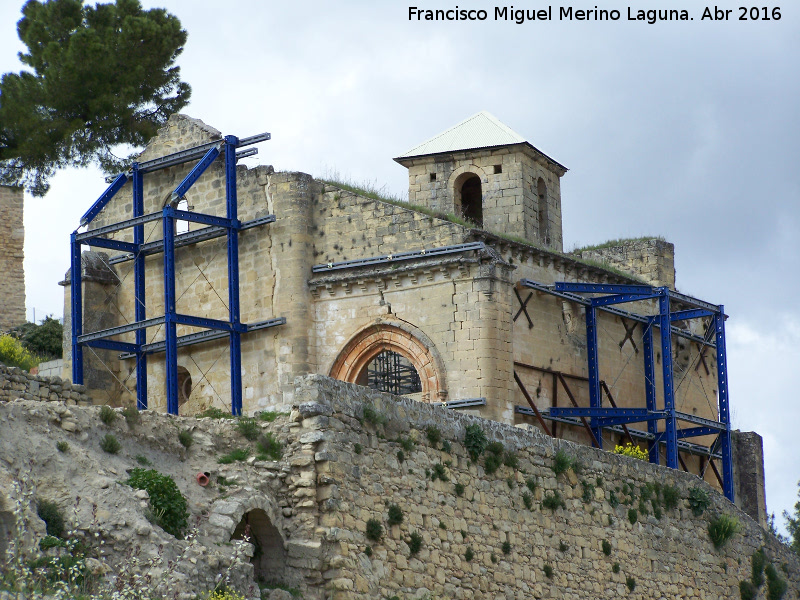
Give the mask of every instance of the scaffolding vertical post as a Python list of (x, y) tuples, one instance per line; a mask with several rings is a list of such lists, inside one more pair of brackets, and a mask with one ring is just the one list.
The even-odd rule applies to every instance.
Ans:
[(225, 136), (225, 167), (226, 189), (227, 217), (231, 222), (227, 235), (229, 310), (229, 320), (231, 325), (230, 340), (231, 394), (231, 409), (233, 415), (241, 415), (242, 407), (241, 341), (239, 288), (238, 205), (236, 173), (236, 148), (239, 142), (238, 138), (234, 136)]
[(718, 377), (718, 387), (719, 421), (724, 424), (725, 428), (720, 435), (723, 472), (723, 490), (726, 497), (733, 503), (734, 495), (730, 415), (726, 348), (725, 335), (725, 322), (724, 306), (720, 305), (719, 310), (714, 317), (714, 324), (716, 332), (716, 353)]
[[(648, 411), (657, 411), (656, 400), (655, 369), (653, 340), (654, 318), (650, 318), (647, 324), (642, 324), (643, 334), (644, 372), (645, 379), (646, 407)], [(656, 439), (658, 435), (658, 429), (656, 420), (651, 419), (647, 421), (648, 432), (654, 437), (648, 444), (649, 462), (658, 465), (660, 461), (659, 446)]]
[(662, 365), (664, 396), (664, 409), (667, 414), (664, 434), (666, 441), (666, 461), (668, 468), (679, 469), (674, 392), (671, 332), (670, 305), (669, 289), (660, 287), (659, 304), (659, 313), (661, 343)]
[(175, 270), (175, 248), (174, 243), (175, 229), (174, 209), (169, 205), (164, 207), (162, 220), (163, 228), (164, 271), (165, 317), (165, 354), (167, 409), (168, 413), (177, 415), (179, 411), (177, 371), (177, 326), (175, 321), (176, 311)]
[(83, 385), (84, 381), (83, 348), (78, 342), (78, 337), (83, 333), (82, 312), (82, 279), (81, 244), (76, 240), (77, 232), (73, 232), (70, 237), (71, 257), (70, 283), (71, 293), (72, 372), (72, 383)]
[[(586, 321), (587, 341), (588, 378), (590, 403), (591, 408), (601, 408), (602, 405), (600, 393), (598, 353), (598, 337), (597, 332), (596, 309), (592, 306), (585, 306)], [(602, 428), (595, 426), (595, 417), (590, 417), (591, 427), (599, 448), (602, 448)]]
[[(134, 225), (133, 238), (138, 251), (134, 260), (134, 286), (135, 320), (139, 322), (146, 319), (145, 257), (141, 252), (141, 246), (144, 242), (144, 224)], [(147, 395), (147, 354), (141, 350), (146, 341), (146, 329), (137, 329), (135, 333), (135, 341), (137, 348), (136, 356), (137, 410), (144, 410), (148, 408)], [(133, 218), (139, 217), (144, 214), (143, 190), (143, 175), (139, 170), (138, 163), (133, 163), (132, 169)]]

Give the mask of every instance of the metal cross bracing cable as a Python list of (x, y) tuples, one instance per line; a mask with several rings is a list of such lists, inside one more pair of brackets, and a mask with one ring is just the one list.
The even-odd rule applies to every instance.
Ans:
[(192, 386), (192, 391), (195, 389), (205, 380), (216, 396), (227, 409), (225, 402), (207, 377), (207, 375), (214, 367), (223, 355), (223, 351), (220, 351), (213, 363), (204, 373), (190, 353), (189, 358), (202, 375), (201, 380)]

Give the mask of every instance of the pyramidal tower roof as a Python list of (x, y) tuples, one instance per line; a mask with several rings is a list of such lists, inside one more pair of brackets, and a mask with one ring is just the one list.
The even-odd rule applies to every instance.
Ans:
[(503, 123), (487, 111), (481, 111), (414, 147), (394, 159), (402, 164), (409, 159), (436, 154), (503, 146), (519, 144), (524, 144), (565, 171), (565, 167), (561, 165), (537, 149), (519, 134)]

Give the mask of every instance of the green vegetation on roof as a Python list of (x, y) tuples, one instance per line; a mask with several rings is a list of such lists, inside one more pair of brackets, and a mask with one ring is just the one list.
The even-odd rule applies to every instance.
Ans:
[(643, 236), (639, 237), (615, 239), (592, 245), (588, 245), (574, 248), (570, 253), (571, 254), (602, 249), (612, 247), (622, 246), (641, 241), (666, 241), (664, 237), (660, 236)]

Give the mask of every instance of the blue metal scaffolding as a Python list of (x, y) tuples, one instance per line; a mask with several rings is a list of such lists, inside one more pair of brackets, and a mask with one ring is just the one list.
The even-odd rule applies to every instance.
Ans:
[[(695, 451), (701, 447), (685, 442), (686, 438), (715, 435), (717, 439), (705, 453), (709, 458), (720, 458), (723, 466), (722, 483), (724, 494), (730, 501), (734, 500), (730, 418), (725, 339), (725, 315), (723, 305), (714, 305), (663, 287), (558, 282), (553, 285), (547, 285), (524, 279), (519, 283), (523, 287), (554, 295), (581, 304), (585, 309), (586, 317), (589, 407), (551, 408), (545, 413), (535, 412), (536, 416), (571, 424), (578, 424), (587, 419), (595, 446), (602, 447), (602, 429), (611, 429), (615, 431), (629, 423), (647, 422), (647, 432), (638, 432), (640, 438), (647, 440), (650, 462), (658, 465), (661, 445), (666, 446), (666, 466), (677, 469), (679, 465), (679, 450)], [(597, 310), (608, 312), (640, 323), (643, 331), (645, 390), (645, 408), (603, 407), (598, 359)], [(672, 339), (676, 335), (716, 350), (718, 393), (718, 420), (705, 419), (676, 410), (672, 356)], [(663, 387), (662, 406), (657, 406), (653, 330), (660, 330), (660, 349)], [(645, 300), (658, 301), (657, 315), (642, 315), (620, 309), (617, 305)], [(674, 322), (683, 321), (710, 317), (710, 324), (704, 337), (673, 326)], [(532, 409), (517, 406), (517, 413), (532, 414)], [(680, 310), (671, 309), (671, 300), (680, 305)], [(663, 429), (658, 427), (659, 421), (664, 423)]]
[[(245, 325), (240, 321), (238, 236), (240, 231), (276, 221), (273, 214), (243, 224), (238, 218), (236, 163), (239, 158), (256, 154), (256, 148), (237, 152), (238, 148), (269, 140), (270, 133), (240, 139), (232, 136), (142, 163), (134, 163), (130, 172), (118, 175), (102, 195), (81, 218), (81, 226), (88, 226), (127, 182), (131, 181), (133, 218), (80, 233), (71, 233), (71, 275), (72, 371), (73, 383), (84, 384), (83, 347), (89, 347), (122, 352), (121, 358), (136, 358), (137, 408), (142, 411), (148, 407), (147, 384), (147, 356), (159, 352), (165, 352), (167, 409), (170, 414), (178, 414), (178, 348), (227, 337), (230, 351), (231, 412), (240, 416), (242, 409), (241, 334), (286, 323), (282, 317)], [(129, 324), (84, 334), (81, 271), (81, 245), (121, 251), (126, 254), (111, 259), (111, 263), (133, 260), (134, 279), (135, 321)], [(228, 296), (228, 321), (177, 313), (176, 306), (175, 258), (176, 248), (223, 236), (227, 238)], [(226, 217), (176, 209), (177, 203), (220, 155), (224, 157), (225, 171)], [(144, 174), (191, 162), (199, 160), (172, 193), (169, 200), (160, 212), (144, 214)], [(145, 298), (145, 256), (163, 252), (164, 312), (162, 316), (147, 318)], [(161, 220), (163, 235), (162, 241), (144, 243), (144, 224)], [(164, 342), (146, 343), (146, 329), (158, 325), (166, 329)], [(175, 223), (180, 220), (206, 225), (200, 229), (176, 236)], [(104, 237), (109, 234), (133, 228), (133, 243)], [(177, 325), (197, 327), (206, 331), (181, 336), (177, 335)], [(135, 343), (117, 341), (110, 338), (135, 331)]]

